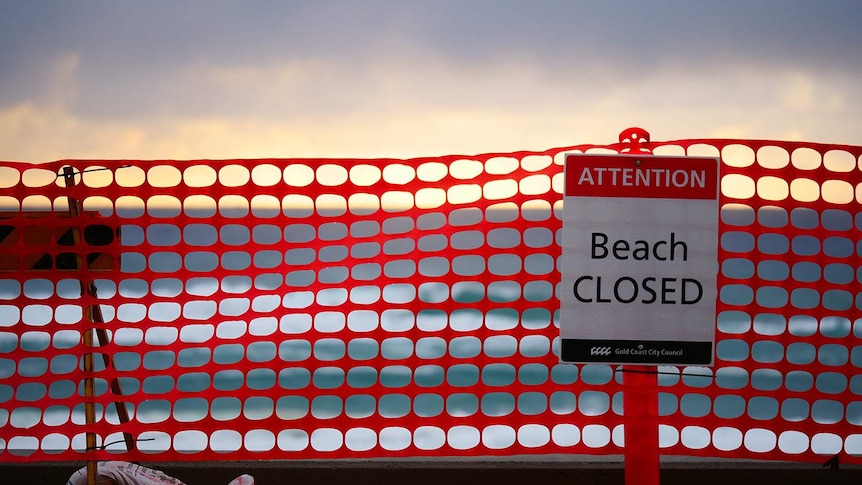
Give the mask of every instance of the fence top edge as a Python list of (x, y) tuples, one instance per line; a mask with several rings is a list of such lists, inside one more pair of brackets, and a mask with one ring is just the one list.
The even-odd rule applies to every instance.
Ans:
[[(379, 163), (419, 163), (435, 160), (454, 160), (466, 158), (488, 158), (509, 156), (552, 155), (569, 151), (585, 151), (593, 149), (604, 149), (619, 150), (628, 146), (628, 143), (617, 142), (606, 144), (582, 144), (549, 148), (544, 150), (523, 150), (508, 152), (491, 152), (472, 154), (465, 153), (436, 156), (424, 156), (404, 158), (388, 157), (280, 157), (250, 158), (203, 158), (181, 159), (143, 159), (121, 158), (114, 159), (92, 158), (77, 158), (38, 162), (26, 161), (0, 160), (0, 165), (13, 166), (19, 165), (29, 168), (85, 164), (99, 164), (114, 165), (135, 162), (142, 164), (177, 163), (187, 164), (200, 163), (220, 163), (241, 160), (247, 162), (297, 161), (318, 163), (335, 162), (364, 162), (373, 161)], [(862, 155), (862, 145), (842, 144), (793, 140), (762, 139), (706, 138), (688, 138), (662, 141), (649, 141), (642, 145), (651, 148), (673, 145), (680, 145), (686, 147), (699, 144), (705, 144), (721, 147), (738, 144), (757, 148), (769, 145), (776, 145), (797, 148), (811, 148), (819, 151), (838, 150), (846, 150), (857, 156)]]

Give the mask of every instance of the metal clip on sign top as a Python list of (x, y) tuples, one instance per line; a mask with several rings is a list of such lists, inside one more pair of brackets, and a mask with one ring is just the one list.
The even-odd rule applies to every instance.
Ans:
[(623, 154), (652, 154), (652, 149), (650, 143), (650, 133), (643, 129), (638, 127), (631, 127), (619, 133), (619, 152)]

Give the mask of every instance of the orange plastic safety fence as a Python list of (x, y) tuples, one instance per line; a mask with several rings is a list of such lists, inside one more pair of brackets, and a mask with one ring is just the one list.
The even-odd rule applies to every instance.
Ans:
[[(90, 456), (131, 460), (210, 460), (543, 454), (620, 454), (622, 450), (622, 372), (608, 365), (571, 365), (558, 363), (558, 271), (563, 159), (571, 151), (619, 151), (631, 145), (563, 147), (546, 151), (398, 160), (306, 159), (198, 161), (65, 161), (40, 165), (0, 163), (0, 459), (7, 461), (78, 460)], [(843, 461), (862, 462), (862, 272), (861, 147), (743, 140), (686, 140), (641, 144), (657, 154), (722, 157), (719, 293), (715, 368), (658, 367), (661, 454), (810, 461), (841, 453)], [(95, 379), (96, 423), (85, 424), (84, 381)], [(81, 361), (88, 349), (97, 352), (94, 371), (84, 372)], [(80, 343), (88, 328), (101, 332), (92, 350)], [(87, 431), (95, 433), (98, 450), (85, 454)], [(124, 432), (136, 441), (135, 450), (126, 450)], [(74, 180), (61, 176), (68, 165), (77, 172)]]

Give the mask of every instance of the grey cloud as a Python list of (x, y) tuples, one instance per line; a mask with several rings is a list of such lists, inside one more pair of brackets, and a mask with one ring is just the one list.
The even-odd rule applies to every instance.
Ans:
[(383, 96), (391, 92), (435, 99), (455, 84), (436, 81), (433, 71), (424, 87), (417, 76), (404, 75), (399, 81), (413, 85), (391, 88), (378, 78), (381, 64), (396, 72), (448, 69), (453, 76), (473, 70), (486, 70), (484, 76), (464, 76), (465, 89), (472, 82), (494, 82), (494, 71), (502, 64), (520, 63), (552, 84), (554, 78), (575, 78), (586, 87), (628, 82), (670, 64), (677, 69), (710, 70), (718, 75), (743, 65), (780, 68), (801, 66), (808, 70), (860, 71), (857, 52), (862, 41), (860, 8), (855, 0), (820, 2), (780, 0), (717, 2), (670, 0), (639, 2), (616, 0), (601, 2), (550, 0), (532, 2), (508, 0), (434, 1), (262, 1), (248, 2), (212, 0), (125, 2), (3, 1), (0, 23), (0, 83), (0, 105), (40, 98), (53, 84), (54, 71), (45, 65), (69, 55), (77, 55), (74, 111), (80, 115), (100, 117), (147, 115), (166, 111), (204, 114), (241, 112), (244, 97), (254, 101), (256, 90), (270, 87), (250, 84), (248, 96), (201, 76), (219, 69), (265, 69), (315, 59), (326, 65), (321, 78), (303, 90), (281, 93), (272, 108), (304, 110), (311, 104), (349, 108), (350, 103), (362, 103), (361, 94)]
[(840, 59), (856, 51), (862, 40), (862, 10), (854, 0), (815, 2), (800, 0), (775, 0), (715, 2), (660, 0), (641, 2), (614, 0), (599, 2), (552, 0), (532, 2), (510, 0), (434, 1), (259, 1), (251, 2), (223, 1), (74, 2), (52, 1), (19, 2), (6, 0), (5, 16), (0, 17), (0, 40), (6, 47), (0, 61), (22, 61), (22, 57), (49, 55), (62, 50), (83, 50), (96, 65), (132, 62), (152, 67), (182, 65), (190, 61), (242, 65), (308, 56), (323, 56), (339, 60), (373, 57), (378, 53), (431, 51), (443, 56), (475, 61), (520, 51), (541, 58), (564, 61), (572, 51), (597, 57), (606, 56), (643, 65), (664, 56), (700, 58), (723, 52), (794, 59), (809, 57)]

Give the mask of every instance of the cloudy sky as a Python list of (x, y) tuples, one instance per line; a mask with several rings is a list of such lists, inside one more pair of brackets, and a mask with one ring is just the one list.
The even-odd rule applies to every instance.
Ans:
[(0, 0), (0, 159), (37, 162), (66, 158), (217, 158), (333, 156), (342, 157), (405, 157), (542, 149), (584, 143), (610, 143), (627, 126), (643, 126), (657, 139), (705, 137), (767, 138), (862, 144), (862, 4), (857, 0), (703, 0), (606, 1), (566, 0), (342, 0), (277, 1), (171, 0), (126, 1)]

